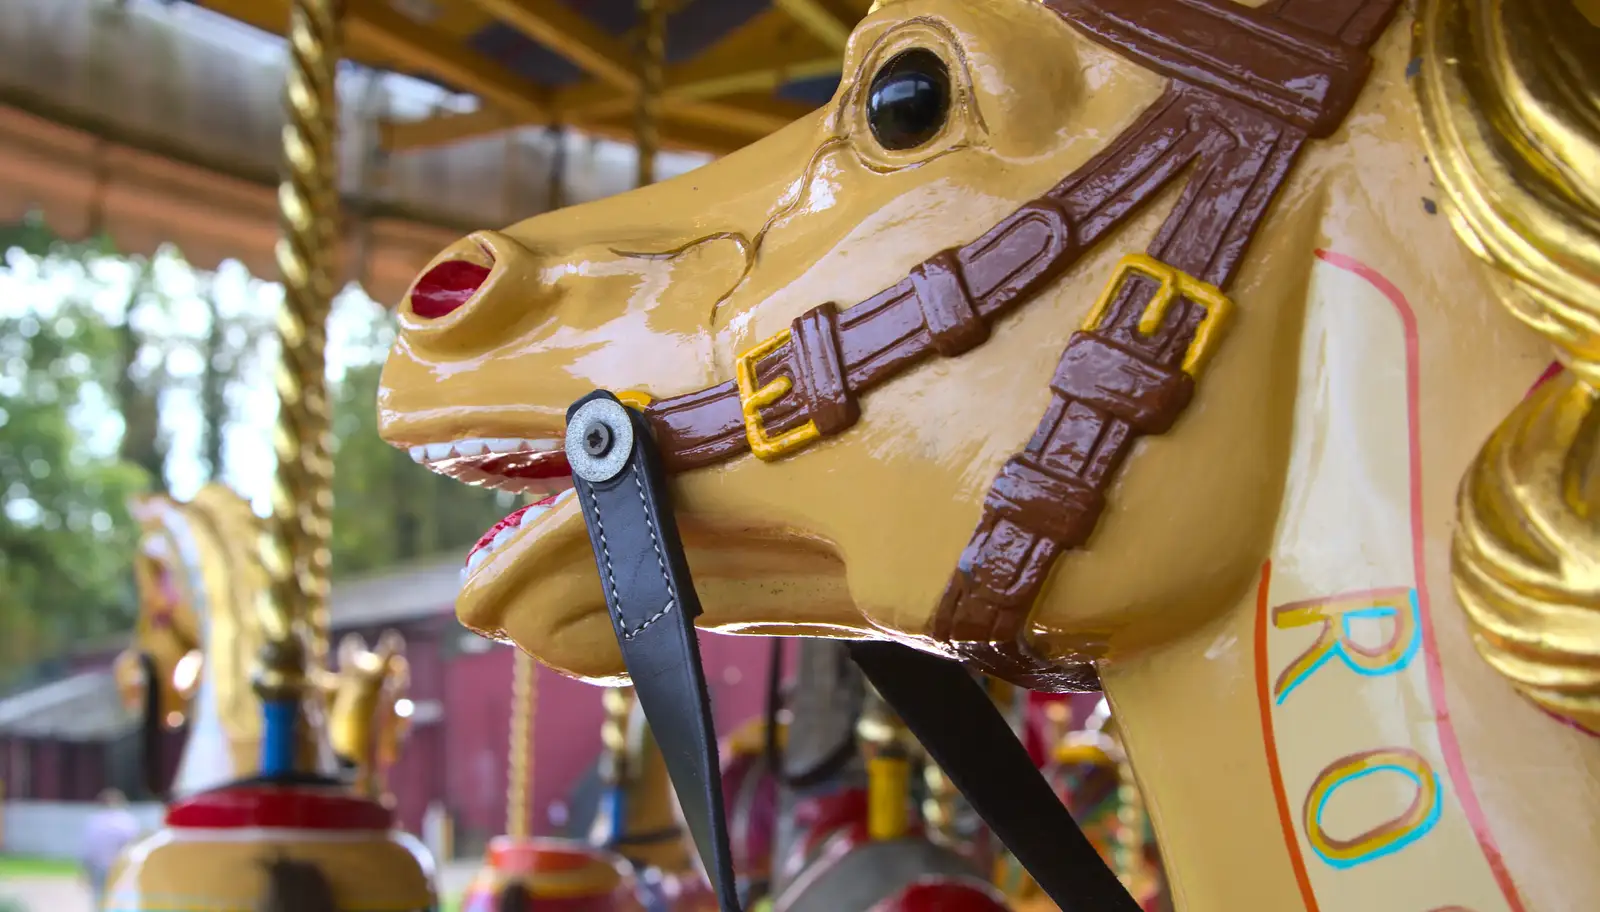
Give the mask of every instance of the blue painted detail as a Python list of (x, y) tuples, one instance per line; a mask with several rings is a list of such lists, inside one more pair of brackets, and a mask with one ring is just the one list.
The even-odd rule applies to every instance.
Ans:
[(261, 773), (263, 777), (281, 776), (294, 772), (295, 762), (295, 732), (298, 721), (298, 707), (294, 701), (268, 701), (263, 704), (264, 724), (262, 742)]
[[(1405, 835), (1389, 844), (1347, 859), (1336, 859), (1328, 857), (1314, 841), (1308, 840), (1314, 852), (1329, 866), (1339, 870), (1349, 869), (1395, 853), (1425, 836), (1438, 822), (1442, 815), (1443, 791), (1436, 775), (1430, 769), (1429, 774), (1435, 799), (1423, 821)], [(1424, 789), (1423, 780), (1414, 771), (1395, 764), (1382, 764), (1347, 775), (1337, 780), (1323, 794), (1322, 801), (1313, 809), (1313, 819), (1318, 829), (1322, 829), (1322, 814), (1327, 802), (1340, 787), (1348, 783), (1382, 771), (1396, 772), (1411, 780), (1420, 791)]]
[[(1275, 700), (1276, 705), (1282, 705), (1295, 688), (1308, 679), (1331, 658), (1337, 655), (1349, 670), (1364, 677), (1378, 677), (1404, 670), (1420, 651), (1422, 631), (1417, 590), (1413, 588), (1408, 593), (1408, 603), (1412, 618), (1412, 638), (1396, 661), (1374, 668), (1368, 668), (1355, 664), (1346, 652), (1342, 641), (1336, 643), (1292, 681)], [(1346, 639), (1352, 638), (1349, 623), (1351, 618), (1376, 618), (1395, 617), (1396, 611), (1395, 607), (1384, 605), (1345, 612), (1341, 618), (1341, 628)]]
[(626, 806), (625, 793), (621, 787), (612, 786), (605, 789), (601, 796), (597, 816), (605, 820), (610, 839), (607, 848), (614, 848), (617, 841), (625, 835), (626, 815)]

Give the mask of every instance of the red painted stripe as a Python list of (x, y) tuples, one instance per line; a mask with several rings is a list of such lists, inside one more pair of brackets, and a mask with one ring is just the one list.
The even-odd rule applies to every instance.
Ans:
[(1271, 677), (1267, 646), (1267, 631), (1271, 569), (1271, 561), (1267, 560), (1262, 566), (1257, 598), (1255, 653), (1258, 703), (1260, 708), (1267, 762), (1284, 839), (1298, 886), (1307, 912), (1320, 912), (1299, 847), (1287, 798), (1276, 748), (1272, 714)]
[(1361, 277), (1385, 296), (1395, 308), (1403, 323), (1406, 349), (1408, 421), (1413, 559), (1421, 618), (1427, 679), (1434, 703), (1445, 762), (1463, 808), (1488, 863), (1513, 912), (1527, 912), (1505, 863), (1471, 784), (1453, 728), (1431, 614), (1431, 601), (1425, 571), (1422, 490), (1422, 461), (1420, 437), (1420, 351), (1416, 316), (1404, 294), (1382, 274), (1351, 256), (1321, 249), (1314, 252), (1323, 262)]
[(334, 788), (250, 784), (225, 787), (201, 793), (175, 803), (168, 809), (166, 823), (169, 827), (216, 829), (267, 828), (363, 831), (387, 831), (393, 827), (392, 813), (380, 804)]

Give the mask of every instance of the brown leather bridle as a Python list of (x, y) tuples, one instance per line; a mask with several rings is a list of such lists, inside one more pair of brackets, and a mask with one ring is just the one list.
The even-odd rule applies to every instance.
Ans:
[(1035, 296), (1181, 174), (1189, 176), (1183, 193), (1146, 253), (1124, 256), (1084, 324), (1070, 338), (1051, 383), (1052, 401), (1025, 448), (1007, 461), (989, 488), (980, 520), (926, 632), (942, 648), (1014, 683), (1037, 690), (1095, 690), (1099, 686), (1091, 665), (1043, 662), (1025, 644), (1028, 619), (1056, 557), (1087, 542), (1104, 508), (1106, 491), (1136, 439), (1166, 432), (1189, 404), (1200, 369), (1219, 339), (1232, 307), (1224, 292), (1306, 139), (1328, 137), (1341, 125), (1371, 69), (1368, 50), (1393, 16), (1400, 0), (1271, 0), (1255, 11), (1226, 0), (1043, 0), (1084, 35), (1171, 80), (1163, 96), (1100, 154), (969, 244), (935, 253), (893, 286), (853, 306), (819, 305), (737, 359), (735, 378), (707, 389), (651, 402), (644, 410), (670, 473), (700, 468), (751, 452), (770, 461), (849, 428), (859, 419), (861, 395), (935, 355), (954, 358), (985, 342), (995, 321)]

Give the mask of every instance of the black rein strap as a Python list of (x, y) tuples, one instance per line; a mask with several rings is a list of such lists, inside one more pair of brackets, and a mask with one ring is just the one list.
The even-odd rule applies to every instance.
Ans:
[[(686, 820), (724, 912), (739, 912), (723, 803), (714, 726), (693, 622), (700, 609), (672, 510), (659, 452), (644, 417), (608, 392), (595, 391), (569, 407), (566, 449), (613, 625), (638, 698), (660, 746)], [(982, 688), (959, 664), (892, 643), (862, 642), (850, 646), (852, 657), (948, 776), (1062, 912), (1140, 912), (1139, 907), (1095, 851)]]

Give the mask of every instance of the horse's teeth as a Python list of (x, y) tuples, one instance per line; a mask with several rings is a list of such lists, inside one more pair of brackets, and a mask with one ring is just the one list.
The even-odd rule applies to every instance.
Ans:
[(564, 449), (565, 445), (565, 440), (549, 439), (522, 440), (521, 442), (526, 448), (538, 452), (551, 452)]
[(431, 461), (447, 458), (452, 452), (453, 447), (451, 443), (431, 443), (426, 446), (426, 458)]
[(470, 577), (472, 571), (470, 566), (465, 566), (461, 569), (460, 576), (460, 583), (464, 585)]
[(553, 507), (564, 502), (569, 499), (577, 495), (575, 487), (568, 487), (557, 494), (551, 505)]
[(516, 452), (525, 448), (525, 441), (515, 438), (490, 438), (482, 442), (489, 452), (500, 454)]
[(414, 446), (409, 449), (409, 455), (415, 462), (422, 463), (427, 456), (427, 447), (422, 445)]
[(524, 512), (518, 522), (518, 529), (530, 526), (539, 516), (546, 512), (546, 508), (536, 507), (532, 507)]
[(509, 527), (507, 527), (495, 535), (490, 544), (489, 548), (497, 548), (501, 546), (515, 535), (517, 529)]
[(470, 555), (467, 562), (466, 570), (469, 574), (477, 569), (488, 557), (489, 548), (480, 548)]
[(468, 457), (483, 455), (487, 448), (485, 441), (479, 440), (457, 441), (453, 446), (454, 450), (459, 456)]

